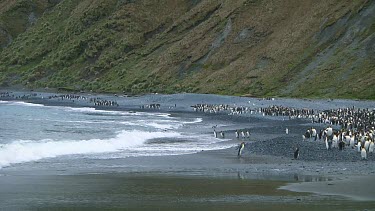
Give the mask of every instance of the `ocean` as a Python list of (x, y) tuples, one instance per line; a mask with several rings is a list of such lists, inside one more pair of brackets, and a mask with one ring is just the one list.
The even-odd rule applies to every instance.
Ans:
[(58, 164), (65, 169), (69, 169), (69, 165), (75, 166), (78, 162), (81, 169), (85, 169), (86, 164), (90, 164), (91, 169), (93, 160), (111, 160), (122, 158), (144, 156), (163, 156), (189, 154), (205, 150), (215, 150), (227, 148), (234, 146), (223, 139), (214, 138), (212, 134), (203, 134), (199, 132), (204, 128), (212, 127), (204, 122), (202, 118), (173, 116), (167, 113), (118, 111), (100, 110), (90, 107), (44, 106), (44, 105), (13, 101), (0, 101), (0, 169), (10, 166), (15, 168), (19, 165), (32, 167), (33, 162), (44, 161), (51, 165)]

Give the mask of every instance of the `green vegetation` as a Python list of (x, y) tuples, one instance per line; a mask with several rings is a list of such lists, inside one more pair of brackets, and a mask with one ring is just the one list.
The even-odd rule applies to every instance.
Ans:
[[(191, 92), (259, 96), (279, 96), (321, 98), (348, 98), (375, 99), (375, 71), (373, 46), (375, 11), (375, 1), (342, 1), (338, 0), (314, 3), (289, 1), (277, 2), (240, 0), (236, 1), (223, 0), (217, 1), (166, 0), (158, 1), (138, 0), (84, 0), (80, 1), (70, 0), (52, 1), (6, 0), (0, 3), (0, 85), (9, 87), (21, 85), (30, 88), (58, 88), (66, 90), (92, 90), (96, 92), (161, 93)], [(370, 14), (364, 18), (363, 13)]]

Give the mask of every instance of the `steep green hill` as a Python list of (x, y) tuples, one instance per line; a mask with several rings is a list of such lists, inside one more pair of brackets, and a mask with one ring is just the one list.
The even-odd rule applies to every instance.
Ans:
[[(192, 0), (83, 0), (40, 1), (22, 0), (17, 1), (5, 0), (7, 8), (0, 10), (0, 85), (5, 86), (23, 85), (30, 88), (53, 87), (63, 87), (79, 90), (91, 90), (99, 92), (117, 92), (122, 91), (134, 93), (159, 92), (163, 93), (188, 92), (259, 96), (318, 97), (375, 99), (375, 1), (355, 0), (318, 0), (214, 0), (210, 1)], [(37, 17), (30, 20), (31, 11)]]

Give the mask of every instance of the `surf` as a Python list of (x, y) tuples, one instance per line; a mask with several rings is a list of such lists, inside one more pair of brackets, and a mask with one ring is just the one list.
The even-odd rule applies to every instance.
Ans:
[(4, 144), (0, 145), (0, 169), (13, 164), (35, 161), (46, 158), (52, 158), (60, 156), (68, 155), (83, 154), (81, 155), (90, 154), (106, 153), (117, 152), (123, 150), (132, 149), (142, 145), (148, 140), (156, 138), (169, 138), (182, 136), (181, 134), (176, 132), (150, 132), (134, 130), (132, 131), (122, 131), (112, 138), (106, 139), (75, 140), (63, 140), (59, 141), (48, 139), (44, 139), (39, 141), (23, 140), (14, 141), (8, 144)]

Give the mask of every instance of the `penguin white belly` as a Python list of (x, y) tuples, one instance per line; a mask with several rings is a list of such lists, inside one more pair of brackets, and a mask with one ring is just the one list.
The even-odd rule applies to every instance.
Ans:
[(354, 138), (351, 138), (350, 141), (350, 147), (354, 147)]
[(369, 148), (369, 152), (372, 153), (373, 153), (374, 149), (374, 144), (375, 143), (371, 142)]
[(370, 142), (368, 141), (366, 141), (364, 145), (365, 150), (368, 151), (369, 149)]
[(361, 142), (358, 142), (357, 145), (357, 152), (361, 152)]
[(365, 149), (363, 148), (362, 147), (361, 154), (361, 158), (363, 159), (367, 159), (367, 154)]
[(338, 138), (335, 136), (334, 135), (332, 142), (332, 147), (334, 148), (338, 148)]

